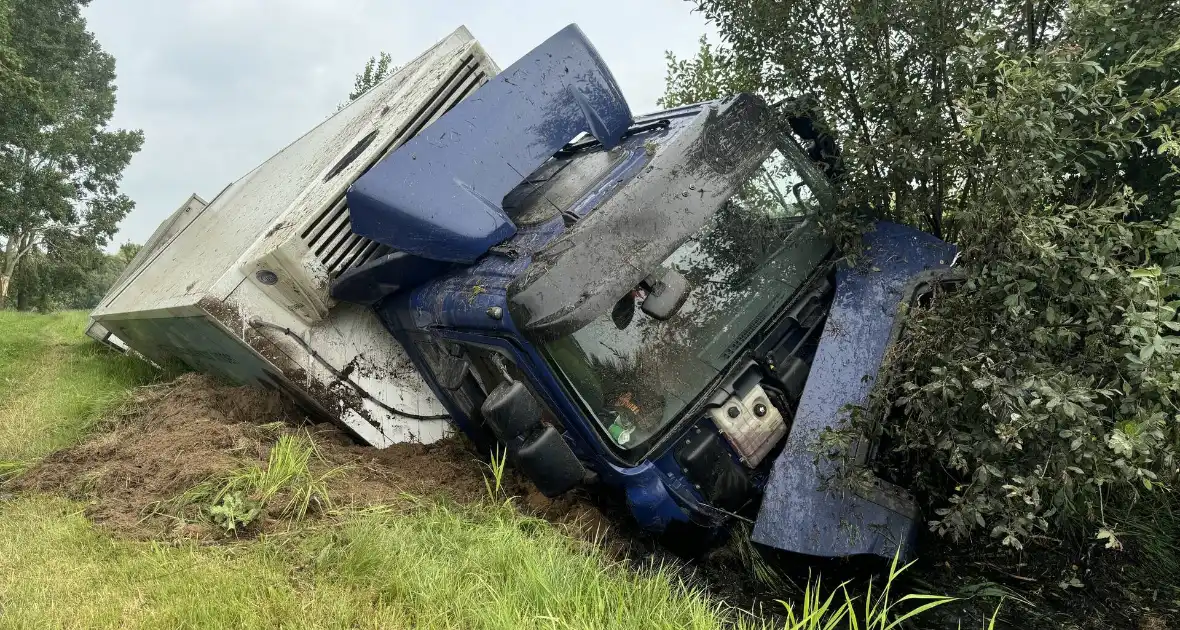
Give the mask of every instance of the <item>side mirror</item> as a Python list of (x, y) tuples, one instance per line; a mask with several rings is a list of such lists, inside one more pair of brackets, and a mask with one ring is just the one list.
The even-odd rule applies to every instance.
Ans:
[(688, 295), (688, 282), (682, 274), (673, 269), (662, 269), (650, 275), (643, 281), (643, 285), (648, 288), (648, 293), (641, 306), (644, 313), (657, 320), (667, 320), (680, 309)]
[(534, 482), (541, 493), (550, 498), (558, 496), (590, 478), (590, 474), (554, 426), (546, 426), (541, 422), (542, 410), (540, 404), (520, 381), (508, 381), (500, 384), (490, 393), (481, 408), (485, 420), (499, 439), (506, 443), (508, 453), (514, 465)]
[(541, 423), (542, 412), (539, 404), (528, 389), (520, 381), (507, 381), (499, 384), (487, 397), (481, 407), (481, 414), (496, 435), (502, 440), (507, 442), (521, 435)]

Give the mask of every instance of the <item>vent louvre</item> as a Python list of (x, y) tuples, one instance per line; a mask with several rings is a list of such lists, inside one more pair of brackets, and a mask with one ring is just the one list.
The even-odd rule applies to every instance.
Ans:
[[(351, 232), (346, 198), (343, 194), (306, 225), (300, 236), (306, 245), (325, 266), (331, 278), (347, 270), (390, 252), (391, 248)], [(440, 97), (427, 103), (410, 119), (409, 123), (389, 140), (375, 158), (368, 163), (362, 173), (367, 171), (486, 82), (488, 78), (486, 70), (479, 65), (474, 55), (470, 55), (449, 76)]]

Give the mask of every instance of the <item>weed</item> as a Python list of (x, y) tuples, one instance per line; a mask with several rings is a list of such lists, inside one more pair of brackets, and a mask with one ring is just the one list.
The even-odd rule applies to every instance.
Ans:
[(0, 461), (0, 483), (13, 479), (23, 473), (27, 468), (27, 463), (19, 461)]
[[(873, 596), (873, 582), (869, 584), (868, 591), (864, 597), (864, 613), (862, 619), (864, 628), (879, 628), (883, 630), (897, 627), (907, 620), (940, 606), (956, 600), (952, 597), (922, 594), (907, 594), (896, 602), (891, 601), (891, 590), (894, 583), (913, 563), (899, 567), (900, 551), (893, 558), (884, 586), (876, 597)], [(850, 616), (855, 614), (854, 601), (843, 584), (842, 589)], [(914, 607), (899, 615), (894, 610), (899, 607), (908, 608), (907, 604), (914, 604)]]
[(327, 482), (343, 472), (344, 468), (333, 468), (318, 474), (311, 471), (312, 461), (323, 461), (309, 437), (305, 435), (283, 435), (271, 448), (265, 468), (256, 464), (236, 470), (198, 485), (188, 491), (179, 498), (174, 507), (193, 504), (202, 506), (211, 520), (228, 530), (235, 530), (250, 525), (276, 498), (285, 501), (279, 511), (281, 515), (303, 520), (311, 510), (331, 507)]
[(742, 566), (760, 583), (774, 591), (783, 591), (795, 585), (771, 564), (766, 561), (760, 550), (753, 542), (751, 538), (751, 526), (746, 523), (738, 523), (734, 526), (729, 543), (733, 548)]
[(1150, 592), (1153, 596), (1172, 601), (1180, 601), (1180, 588), (1174, 576), (1180, 575), (1180, 506), (1173, 491), (1168, 490), (1157, 494), (1154, 501), (1141, 501), (1131, 507), (1116, 509), (1113, 518), (1117, 519), (1119, 536), (1128, 549), (1106, 551), (1107, 554), (1134, 554), (1139, 561), (1127, 562), (1124, 570), (1130, 579), (1128, 583)]
[[(914, 564), (899, 565), (899, 557), (895, 555), (883, 587), (874, 596), (874, 584), (871, 580), (864, 596), (853, 596), (846, 581), (824, 597), (820, 579), (809, 581), (800, 600), (794, 603), (779, 600), (786, 611), (786, 620), (782, 630), (892, 630), (907, 627), (909, 622), (940, 606), (953, 602), (958, 598), (936, 595), (908, 594), (894, 601), (892, 591), (900, 576)], [(984, 630), (994, 630), (999, 610), (998, 606)], [(739, 623), (738, 628), (751, 628), (748, 623)]]
[(503, 480), (507, 459), (507, 454), (498, 443), (496, 449), (491, 455), (489, 461), (485, 466), (490, 473), (484, 475), (484, 483), (489, 497), (494, 503), (508, 498), (504, 497)]
[(262, 506), (259, 502), (245, 496), (240, 492), (235, 491), (224, 495), (218, 503), (208, 508), (209, 516), (213, 522), (228, 531), (237, 531), (252, 524), (261, 513)]

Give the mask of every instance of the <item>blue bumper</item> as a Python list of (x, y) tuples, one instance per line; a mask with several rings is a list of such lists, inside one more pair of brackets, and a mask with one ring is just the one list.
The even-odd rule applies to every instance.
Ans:
[[(855, 268), (844, 268), (838, 273), (835, 296), (785, 448), (775, 461), (752, 536), (755, 542), (784, 550), (817, 556), (832, 557), (867, 554), (891, 557), (900, 550), (904, 558), (912, 548), (920, 515), (915, 501), (902, 489), (881, 480), (864, 489), (827, 489), (828, 481), (842, 472), (839, 467), (846, 464), (818, 454), (815, 445), (824, 428), (840, 429), (847, 426), (850, 408), (866, 404), (885, 355), (900, 325), (901, 305), (908, 302), (921, 282), (948, 270), (957, 248), (923, 232), (891, 223), (881, 223), (865, 237), (866, 249)], [(863, 444), (856, 450), (863, 454), (867, 450)]]

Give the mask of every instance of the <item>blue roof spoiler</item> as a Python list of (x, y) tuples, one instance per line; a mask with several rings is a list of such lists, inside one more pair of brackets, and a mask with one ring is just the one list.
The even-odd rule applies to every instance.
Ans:
[(516, 227), (502, 209), (502, 198), (547, 159), (582, 132), (590, 133), (608, 148), (617, 144), (632, 122), (631, 113), (611, 73), (583, 32), (572, 23), (528, 53), (358, 179), (347, 193), (352, 231), (393, 248), (432, 260), (472, 263), (490, 248), (515, 234)]

